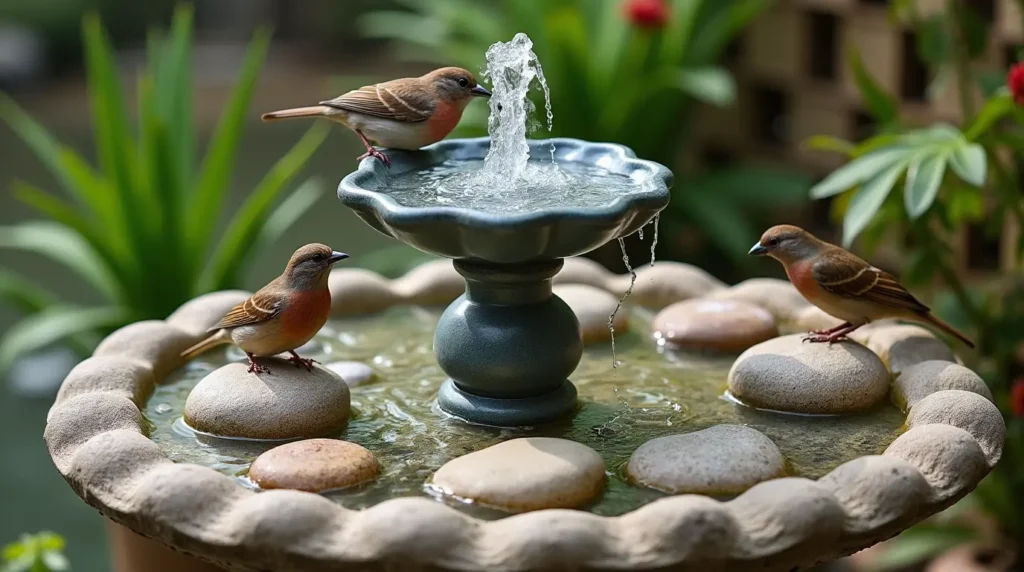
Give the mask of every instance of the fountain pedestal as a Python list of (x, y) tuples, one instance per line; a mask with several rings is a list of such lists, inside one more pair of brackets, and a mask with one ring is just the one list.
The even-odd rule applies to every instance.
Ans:
[(562, 267), (562, 259), (517, 264), (498, 264), (455, 259), (454, 267), (466, 280), (466, 292), (452, 303), (441, 316), (434, 336), (434, 348), (440, 367), (449, 377), (439, 392), (438, 401), (443, 411), (473, 423), (498, 426), (531, 425), (555, 419), (571, 412), (576, 405), (576, 389), (568, 379), (582, 357), (583, 347), (578, 320), (568, 305), (552, 293), (551, 279)]

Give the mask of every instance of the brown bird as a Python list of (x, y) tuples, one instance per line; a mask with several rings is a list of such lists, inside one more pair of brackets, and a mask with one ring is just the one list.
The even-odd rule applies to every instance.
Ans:
[(359, 88), (315, 106), (289, 109), (267, 113), (261, 117), (265, 121), (299, 117), (322, 117), (341, 123), (357, 134), (368, 151), (357, 159), (374, 156), (390, 167), (390, 159), (372, 146), (372, 142), (387, 148), (414, 150), (441, 140), (449, 134), (460, 121), (463, 111), (474, 96), (491, 97), (491, 92), (479, 85), (473, 75), (465, 69), (454, 67), (444, 67), (417, 78), (404, 78)]
[(900, 319), (931, 325), (957, 338), (970, 347), (974, 348), (974, 343), (961, 333), (932, 314), (929, 308), (906, 290), (895, 277), (879, 269), (840, 247), (820, 240), (801, 228), (789, 225), (780, 225), (769, 228), (749, 251), (750, 255), (772, 257), (782, 263), (791, 282), (804, 298), (827, 313), (845, 322), (830, 330), (812, 331), (805, 341), (833, 343), (860, 327), (872, 321), (888, 318)]
[(343, 253), (334, 251), (326, 245), (313, 243), (299, 248), (291, 257), (286, 268), (282, 274), (242, 303), (234, 307), (209, 331), (214, 333), (201, 342), (183, 352), (181, 356), (190, 359), (220, 344), (233, 343), (245, 352), (249, 361), (249, 372), (269, 372), (268, 368), (255, 363), (254, 357), (272, 356), (286, 352), (292, 356), (288, 359), (298, 367), (305, 367), (311, 371), (314, 360), (301, 358), (294, 350), (308, 342), (326, 323), (331, 308), (331, 299), (328, 287), (328, 278), (332, 264), (349, 257)]

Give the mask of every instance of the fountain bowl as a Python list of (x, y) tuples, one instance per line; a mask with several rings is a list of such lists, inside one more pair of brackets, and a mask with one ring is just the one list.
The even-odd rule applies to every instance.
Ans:
[(605, 206), (548, 208), (516, 213), (495, 213), (453, 206), (411, 207), (400, 205), (385, 192), (389, 176), (427, 168), (449, 160), (484, 160), (490, 145), (489, 137), (445, 140), (416, 151), (388, 150), (392, 165), (390, 170), (375, 158), (363, 159), (357, 170), (343, 179), (338, 190), (339, 199), (369, 225), (380, 232), (428, 253), (458, 260), (467, 259), (499, 264), (512, 264), (542, 260), (560, 259), (586, 253), (614, 239), (630, 235), (646, 224), (668, 204), (673, 175), (667, 168), (654, 162), (638, 159), (633, 151), (621, 145), (589, 142), (568, 138), (528, 140), (531, 157), (547, 157), (553, 144), (555, 163), (578, 163), (629, 176), (649, 172), (651, 183), (648, 189), (622, 196)]

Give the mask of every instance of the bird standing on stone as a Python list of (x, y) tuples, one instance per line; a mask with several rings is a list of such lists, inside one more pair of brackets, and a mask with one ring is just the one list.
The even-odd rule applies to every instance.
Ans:
[(404, 78), (359, 88), (315, 106), (289, 109), (267, 113), (261, 117), (265, 121), (299, 117), (320, 117), (339, 122), (355, 132), (368, 151), (357, 159), (373, 156), (390, 166), (389, 157), (373, 147), (372, 142), (387, 148), (414, 150), (441, 140), (449, 134), (460, 121), (463, 111), (473, 97), (491, 97), (491, 92), (479, 85), (473, 75), (465, 69), (454, 67), (444, 67), (417, 78)]
[(291, 257), (286, 268), (282, 274), (242, 303), (235, 306), (214, 326), (208, 330), (213, 335), (181, 353), (182, 357), (190, 359), (211, 348), (222, 344), (233, 343), (245, 352), (249, 361), (249, 372), (270, 372), (267, 368), (256, 363), (253, 358), (272, 356), (286, 352), (290, 354), (290, 361), (311, 371), (314, 360), (301, 358), (294, 350), (308, 342), (326, 323), (331, 308), (331, 297), (328, 288), (328, 277), (333, 264), (349, 256), (335, 251), (325, 245), (313, 243), (299, 248)]
[(780, 225), (769, 228), (749, 251), (750, 255), (772, 257), (782, 263), (790, 281), (804, 298), (827, 313), (845, 322), (830, 330), (812, 331), (805, 341), (834, 343), (856, 329), (872, 321), (888, 318), (900, 319), (931, 325), (957, 338), (970, 347), (974, 348), (974, 343), (961, 333), (932, 314), (929, 308), (906, 290), (895, 277), (873, 266), (851, 253), (837, 246), (820, 240), (801, 228), (789, 225)]

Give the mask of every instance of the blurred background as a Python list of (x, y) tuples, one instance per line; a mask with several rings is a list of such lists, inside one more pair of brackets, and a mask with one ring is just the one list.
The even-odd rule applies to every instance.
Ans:
[[(378, 235), (337, 202), (333, 190), (363, 149), (346, 130), (300, 122), (259, 123), (264, 111), (311, 104), (363, 85), (455, 64), (479, 72), (487, 46), (524, 31), (532, 38), (551, 90), (555, 135), (621, 143), (676, 172), (672, 203), (661, 216), (656, 257), (695, 263), (728, 282), (782, 273), (778, 265), (745, 256), (766, 227), (788, 222), (850, 247), (896, 275), (980, 344), (964, 361), (984, 375), (1008, 421), (1008, 445), (1002, 462), (975, 494), (920, 527), (832, 568), (875, 570), (1016, 570), (1024, 509), (1024, 380), (1024, 299), (1021, 295), (1024, 68), (1014, 69), (1024, 37), (1021, 0), (303, 0), (197, 0), (187, 5), (170, 0), (0, 0), (0, 367), (0, 543), (13, 541), (7, 557), (24, 563), (47, 554), (59, 568), (62, 550), (75, 570), (109, 569), (102, 519), (73, 494), (52, 467), (42, 439), (46, 413), (65, 373), (108, 332), (130, 321), (162, 317), (196, 294), (224, 288), (256, 288), (278, 273), (283, 260), (300, 244), (322, 240), (353, 255), (352, 263), (397, 277), (425, 256)], [(454, 137), (486, 134), (486, 106), (470, 107)], [(616, 272), (627, 271), (616, 244), (588, 255)], [(651, 252), (650, 234), (626, 240), (632, 263), (645, 263)], [(45, 530), (61, 535), (22, 539), (19, 535)]]

